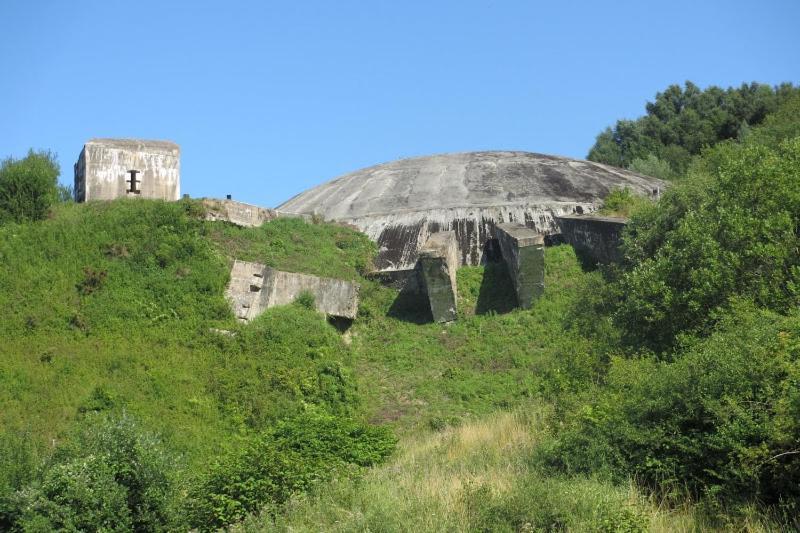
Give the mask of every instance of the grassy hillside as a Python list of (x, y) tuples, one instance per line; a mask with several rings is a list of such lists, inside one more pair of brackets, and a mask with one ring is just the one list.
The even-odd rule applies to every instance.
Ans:
[[(250, 230), (204, 220), (196, 202), (119, 201), (58, 206), (46, 221), (0, 226), (0, 406), (0, 526), (46, 530), (57, 525), (88, 529), (115, 523), (135, 528), (206, 529), (237, 522), (243, 530), (600, 530), (604, 531), (679, 530), (729, 526), (757, 530), (770, 527), (755, 507), (722, 520), (673, 498), (668, 509), (624, 477), (613, 482), (606, 471), (570, 474), (551, 468), (565, 419), (585, 417), (586, 403), (603, 389), (606, 369), (617, 345), (607, 319), (585, 312), (603, 281), (600, 272), (584, 272), (569, 246), (546, 248), (546, 293), (530, 310), (513, 309), (513, 288), (502, 263), (458, 270), (459, 320), (451, 325), (431, 324), (424, 300), (415, 301), (364, 277), (375, 249), (365, 237), (345, 227), (282, 218)], [(262, 262), (280, 269), (355, 280), (361, 285), (359, 316), (345, 333), (300, 303), (269, 310), (247, 326), (234, 321), (223, 295), (232, 258)], [(149, 468), (143, 477), (161, 480), (147, 491), (121, 474), (142, 464)], [(146, 517), (135, 511), (152, 491), (162, 495)], [(386, 465), (376, 466), (393, 450), (392, 432), (400, 437), (399, 449)], [(121, 517), (114, 514), (126, 494), (131, 513)], [(103, 486), (103, 500), (92, 499), (84, 489)], [(81, 522), (85, 516), (106, 516), (105, 521)], [(73, 517), (64, 509), (85, 509)]]
[[(369, 258), (370, 242), (350, 230), (281, 219), (259, 231), (227, 228), (197, 220), (194, 203), (120, 202), (61, 206), (50, 219), (36, 224), (0, 226), (0, 334), (4, 340), (0, 348), (0, 425), (5, 432), (23, 431), (31, 434), (37, 442), (52, 443), (87, 411), (124, 410), (142, 419), (148, 427), (161, 433), (192, 462), (203, 461), (236, 433), (259, 427), (278, 416), (303, 408), (305, 402), (345, 409), (356, 408), (345, 392), (353, 386), (347, 367), (350, 356), (335, 330), (314, 312), (296, 306), (271, 310), (245, 330), (234, 321), (222, 294), (228, 278), (228, 252), (231, 241), (252, 243), (248, 259), (262, 260), (282, 269), (297, 269), (298, 257), (313, 249), (325, 262), (311, 263), (308, 272), (353, 278), (359, 275), (356, 266)], [(210, 332), (210, 327), (226, 328), (240, 333), (235, 339)], [(327, 371), (331, 378), (319, 379)]]

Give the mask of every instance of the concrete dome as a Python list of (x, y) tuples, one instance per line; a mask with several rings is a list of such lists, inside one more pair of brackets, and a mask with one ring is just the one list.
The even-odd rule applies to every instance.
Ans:
[(607, 194), (614, 189), (627, 187), (637, 194), (650, 195), (665, 185), (659, 180), (602, 164), (526, 152), (489, 151), (446, 154), (400, 160), (370, 167), (345, 175), (301, 193), (278, 207), (280, 211), (318, 215), (327, 220), (346, 222), (355, 225), (379, 244), (380, 251), (376, 266), (381, 270), (411, 269), (416, 261), (417, 251), (432, 232), (456, 230), (463, 264), (477, 264), (482, 260), (484, 244), (492, 238), (495, 223), (518, 221), (544, 234), (558, 232), (552, 217), (577, 212), (590, 212), (596, 209)]

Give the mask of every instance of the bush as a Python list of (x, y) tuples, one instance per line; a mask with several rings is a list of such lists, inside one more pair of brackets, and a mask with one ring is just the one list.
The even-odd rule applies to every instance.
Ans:
[(60, 172), (55, 156), (49, 152), (35, 152), (31, 150), (25, 158), (18, 160), (11, 158), (4, 160), (0, 165), (0, 221), (11, 220), (18, 223), (43, 219), (47, 214), (51, 205), (58, 199), (57, 179)]
[(155, 437), (144, 432), (130, 416), (108, 417), (90, 414), (83, 421), (80, 430), (58, 449), (44, 471), (39, 482), (31, 485), (21, 493), (23, 503), (20, 524), (23, 529), (44, 531), (57, 530), (163, 531), (171, 527), (175, 520), (173, 500), (175, 496), (172, 478), (176, 465), (172, 458), (164, 452), (161, 442)]
[(570, 471), (596, 471), (604, 466), (621, 479), (631, 476), (654, 488), (667, 492), (688, 490), (692, 496), (730, 502), (750, 499), (792, 507), (796, 513), (800, 504), (800, 422), (797, 417), (800, 407), (800, 315), (785, 317), (737, 301), (709, 338), (687, 341), (674, 362), (664, 362), (649, 358), (633, 360), (617, 359), (612, 362), (606, 389), (574, 415), (550, 459)]
[(37, 465), (39, 453), (34, 444), (34, 440), (30, 434), (21, 432), (8, 431), (0, 433), (0, 531), (10, 531), (19, 518), (21, 500), (18, 493), (33, 480)]
[(616, 189), (610, 192), (603, 201), (603, 205), (598, 214), (613, 216), (628, 217), (633, 213), (651, 203), (649, 199), (635, 194), (627, 187), (620, 189)]
[(669, 190), (656, 207), (643, 209), (634, 215), (624, 240), (623, 250), (626, 262), (623, 273), (616, 286), (620, 303), (614, 317), (631, 344), (663, 350), (671, 346), (680, 332), (706, 332), (713, 323), (711, 310), (725, 306), (731, 296), (740, 295), (753, 300), (759, 305), (782, 313), (800, 304), (800, 250), (797, 246), (797, 229), (800, 225), (800, 138), (782, 144), (775, 150), (762, 146), (721, 145), (705, 155), (710, 177), (696, 176), (688, 183)]
[(285, 502), (293, 493), (305, 491), (317, 483), (330, 479), (338, 473), (345, 473), (355, 467), (366, 467), (382, 461), (394, 450), (395, 439), (386, 428), (367, 426), (350, 420), (319, 414), (307, 414), (278, 423), (275, 428), (247, 441), (242, 447), (219, 459), (199, 481), (190, 493), (188, 507), (190, 526), (205, 530), (226, 526), (263, 507), (272, 508)]
[(314, 294), (309, 291), (304, 291), (299, 294), (295, 300), (295, 303), (307, 309), (312, 310), (316, 310), (315, 298)]

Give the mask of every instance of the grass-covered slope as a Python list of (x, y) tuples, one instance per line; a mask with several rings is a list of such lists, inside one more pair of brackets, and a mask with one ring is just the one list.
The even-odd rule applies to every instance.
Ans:
[[(346, 412), (356, 405), (347, 365), (350, 356), (336, 331), (319, 314), (295, 305), (271, 310), (247, 329), (237, 326), (224, 299), (232, 241), (249, 250), (246, 259), (259, 260), (287, 270), (300, 269), (300, 256), (325, 258), (303, 270), (331, 276), (358, 277), (357, 267), (369, 259), (369, 240), (345, 228), (307, 224), (298, 220), (278, 220), (261, 230), (244, 230), (200, 221), (194, 203), (118, 202), (60, 206), (49, 219), (38, 223), (0, 226), (0, 374), (0, 426), (3, 432), (28, 431), (36, 442), (51, 443), (87, 412), (124, 410), (144, 420), (147, 426), (167, 436), (173, 445), (194, 460), (202, 460), (235, 433), (257, 427), (314, 403)], [(237, 337), (226, 337), (209, 331), (213, 326), (240, 332)]]
[(515, 295), (503, 264), (490, 264), (485, 267), (463, 267), (458, 270), (459, 316), (458, 321), (446, 326), (430, 322), (410, 311), (394, 313), (396, 292), (375, 286), (365, 296), (363, 318), (353, 326), (353, 346), (358, 355), (356, 365), (373, 421), (397, 422), (400, 428), (423, 426), (440, 427), (459, 423), (463, 419), (514, 406), (540, 394), (571, 387), (573, 382), (589, 378), (592, 371), (591, 348), (586, 338), (564, 330), (564, 323), (586, 276), (569, 246), (546, 249), (546, 294), (528, 311), (514, 309)]

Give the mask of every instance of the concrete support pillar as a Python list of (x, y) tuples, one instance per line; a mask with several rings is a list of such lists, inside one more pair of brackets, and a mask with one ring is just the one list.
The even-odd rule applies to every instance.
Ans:
[(458, 247), (455, 232), (450, 231), (432, 234), (420, 250), (419, 256), (420, 270), (423, 283), (427, 293), (434, 322), (449, 322), (456, 319), (456, 300), (457, 296), (456, 271), (459, 265)]
[(534, 300), (540, 297), (544, 291), (544, 241), (543, 236), (519, 223), (508, 223), (496, 225), (496, 234), (503, 258), (506, 264), (517, 294), (518, 304), (524, 309), (530, 308)]

